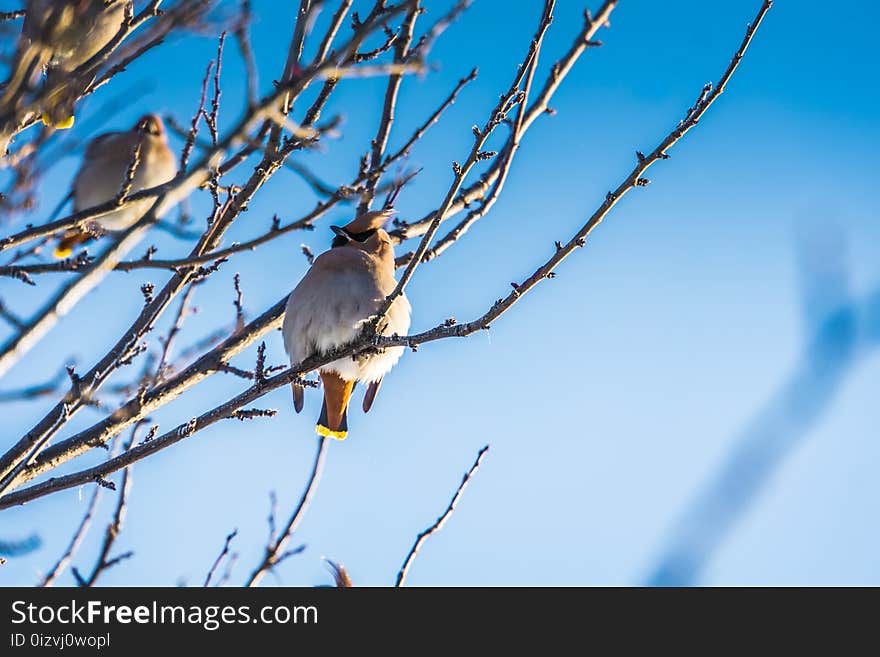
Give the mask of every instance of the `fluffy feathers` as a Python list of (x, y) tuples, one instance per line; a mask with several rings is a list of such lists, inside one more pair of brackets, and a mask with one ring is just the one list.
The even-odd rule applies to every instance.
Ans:
[[(351, 342), (358, 336), (365, 321), (376, 313), (396, 286), (393, 249), (389, 235), (380, 227), (389, 215), (388, 211), (362, 215), (337, 232), (337, 245), (319, 256), (289, 297), (282, 329), (284, 344), (293, 365), (316, 353), (323, 353)], [(347, 383), (363, 382), (369, 384), (364, 409), (369, 410), (382, 379), (396, 364), (403, 352), (403, 347), (392, 347), (378, 353), (352, 358), (341, 358), (322, 367), (320, 373), (325, 384), (326, 421), (332, 426), (323, 425), (329, 432), (339, 431), (338, 422), (344, 423), (350, 389), (345, 396), (339, 393), (337, 380)], [(405, 295), (400, 295), (391, 307), (381, 328), (382, 335), (405, 334), (409, 330), (411, 307)], [(294, 403), (296, 408), (298, 392), (294, 388)], [(328, 379), (334, 387), (328, 390)]]
[[(103, 134), (95, 138), (88, 146), (81, 166), (73, 185), (74, 210), (79, 211), (102, 204), (116, 197), (124, 181), (136, 146), (140, 143), (139, 162), (133, 178), (130, 193), (160, 185), (172, 179), (176, 173), (176, 159), (168, 146), (162, 121), (157, 115), (146, 115), (130, 130)], [(118, 231), (126, 229), (138, 221), (154, 203), (156, 199), (145, 199), (96, 218), (92, 223), (102, 230)], [(87, 231), (75, 228), (65, 233), (61, 238), (55, 253), (56, 257), (66, 257), (74, 246), (89, 240), (93, 236)]]

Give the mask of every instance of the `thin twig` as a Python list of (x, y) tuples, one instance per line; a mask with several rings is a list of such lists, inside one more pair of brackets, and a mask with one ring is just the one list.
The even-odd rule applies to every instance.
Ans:
[(14, 20), (26, 16), (26, 9), (20, 9), (7, 12), (0, 12), (0, 21), (5, 21)]
[[(106, 530), (99, 555), (91, 572), (87, 577), (81, 575), (74, 569), (79, 585), (85, 587), (90, 587), (94, 585), (100, 575), (122, 562), (132, 557), (133, 553), (129, 551), (110, 558), (110, 552), (122, 528), (126, 512), (127, 502), (131, 487), (131, 469), (126, 467), (123, 473), (122, 486), (117, 498), (117, 502), (112, 519)], [(137, 430), (133, 430), (128, 444), (130, 447)]]
[[(0, 508), (28, 501), (67, 487), (93, 480), (94, 476), (113, 471), (188, 437), (205, 427), (229, 417), (270, 390), (300, 380), (302, 375), (333, 360), (371, 349), (398, 346), (414, 347), (427, 342), (452, 337), (463, 337), (489, 328), (490, 323), (504, 314), (539, 283), (556, 275), (555, 270), (562, 261), (586, 243), (586, 239), (622, 197), (632, 189), (643, 186), (645, 170), (657, 161), (668, 157), (667, 151), (692, 128), (721, 93), (733, 73), (770, 4), (766, 1), (756, 20), (717, 86), (700, 94), (697, 102), (684, 119), (648, 156), (641, 154), (633, 171), (614, 191), (610, 192), (584, 225), (566, 244), (558, 243), (553, 255), (522, 283), (517, 283), (507, 297), (500, 299), (482, 316), (463, 325), (450, 320), (432, 329), (415, 335), (382, 337), (366, 336), (333, 352), (313, 357), (252, 387), (229, 401), (203, 414), (181, 429), (134, 448), (113, 462), (35, 485), (0, 498)], [(125, 403), (114, 416), (46, 450), (21, 472), (14, 482), (17, 486), (104, 442), (125, 427), (174, 398), (212, 373), (222, 371), (228, 359), (279, 325), (285, 307), (284, 299), (248, 325), (242, 333), (230, 338), (175, 377), (140, 398)], [(525, 127), (529, 117), (528, 112), (522, 121)], [(525, 68), (520, 74), (528, 75)]]
[(286, 557), (298, 553), (298, 550), (284, 552), (284, 547), (300, 523), (317, 488), (323, 468), (328, 444), (327, 438), (321, 436), (318, 441), (315, 459), (306, 487), (295, 509), (278, 537), (267, 544), (263, 559), (250, 576), (245, 584), (246, 588), (257, 586), (264, 576)]
[[(146, 304), (140, 315), (113, 348), (82, 378), (80, 387), (69, 394), (67, 402), (54, 408), (8, 452), (0, 457), (0, 476), (4, 477), (0, 491), (14, 478), (10, 471), (21, 471), (24, 457), (33, 453), (34, 445), (44, 446), (53, 433), (83, 406), (83, 401), (93, 395), (119, 365), (130, 362), (136, 342), (158, 319), (172, 299), (194, 279), (216, 271), (218, 260), (213, 267), (189, 268), (176, 272), (150, 303)], [(230, 199), (193, 249), (191, 256), (197, 257), (216, 248), (226, 231), (245, 208), (254, 195), (275, 172), (291, 152), (306, 145), (295, 137), (274, 152), (266, 152), (250, 178), (236, 195)], [(262, 104), (262, 109), (251, 111), (218, 145), (214, 155), (219, 155), (235, 142), (237, 135), (247, 133), (251, 124), (267, 117), (273, 105), (283, 98), (292, 98), (303, 89), (307, 81), (331, 71), (338, 72), (337, 59), (335, 55), (301, 76), (293, 78), (289, 84), (280, 85)], [(340, 56), (342, 61), (348, 61), (371, 32), (382, 27), (395, 15), (409, 8), (415, 0), (406, 0), (398, 5), (384, 7), (370, 20), (360, 25)], [(10, 367), (24, 352), (19, 343), (29, 348), (35, 340), (17, 340), (7, 346), (4, 354), (0, 354), (0, 372)], [(204, 174), (211, 169), (212, 155), (193, 168), (199, 175), (189, 174), (183, 177), (197, 184), (205, 180)], [(136, 227), (139, 231), (161, 213), (155, 206), (166, 206), (167, 192)], [(38, 319), (40, 327), (54, 323), (54, 314), (49, 320)], [(13, 243), (7, 240), (0, 243), (0, 249)], [(175, 193), (184, 193), (180, 187), (174, 187)], [(35, 329), (29, 332), (36, 337), (39, 332)], [(140, 193), (129, 196), (130, 201)], [(102, 260), (100, 267), (108, 260)]]
[[(66, 550), (37, 586), (42, 587), (51, 587), (59, 575), (64, 572), (81, 546), (90, 527), (99, 501), (105, 487), (101, 485), (96, 485), (86, 511), (71, 540)], [(123, 445), (116, 443), (112, 456), (116, 456)]]
[(215, 560), (208, 573), (203, 584), (203, 587), (208, 587), (216, 571), (223, 560), (230, 552), (230, 545), (232, 540), (237, 536), (238, 530), (234, 529), (231, 533), (226, 536), (222, 550)]
[(521, 83), (531, 69), (539, 53), (544, 36), (553, 19), (552, 13), (556, 0), (545, 0), (540, 22), (527, 54), (516, 75), (508, 91), (502, 96), (482, 129), (474, 129), (475, 141), (463, 166), (453, 162), (453, 181), (440, 207), (393, 291), (386, 299), (373, 321), (373, 327), (385, 316), (397, 298), (401, 295), (412, 278), (440, 224), (456, 197), (468, 174), (478, 161), (485, 159), (483, 148), (490, 135), (505, 119), (516, 104), (525, 102), (524, 92), (520, 90)]
[[(543, 87), (526, 113), (520, 135), (520, 139), (539, 116), (549, 113), (549, 103), (555, 92), (587, 49), (600, 43), (593, 40), (600, 27), (607, 25), (611, 14), (618, 4), (618, 0), (605, 0), (595, 16), (586, 11), (583, 27), (575, 37), (568, 51), (552, 65)], [(455, 201), (444, 214), (442, 221), (470, 207), (471, 203), (480, 200), (498, 179), (504, 159), (496, 158), (489, 168), (478, 181), (463, 189)], [(423, 235), (432, 224), (437, 214), (436, 210), (417, 221), (411, 222), (391, 233), (392, 239), (397, 242)], [(413, 254), (409, 253), (397, 260), (408, 263)], [(505, 147), (500, 150), (503, 155), (514, 136), (512, 132)]]
[(469, 482), (479, 469), (483, 458), (490, 448), (488, 444), (479, 451), (475, 461), (465, 474), (459, 486), (446, 509), (432, 525), (418, 535), (405, 560), (397, 576), (395, 587), (403, 586), (409, 570), (423, 543), (434, 534), (441, 530), (453, 512)]

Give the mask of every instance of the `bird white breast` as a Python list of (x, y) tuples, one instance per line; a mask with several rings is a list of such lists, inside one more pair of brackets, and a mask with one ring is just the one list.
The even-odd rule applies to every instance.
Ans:
[[(286, 349), (293, 365), (316, 353), (322, 353), (351, 342), (359, 334), (363, 321), (378, 311), (387, 295), (393, 290), (394, 284), (388, 281), (378, 282), (368, 271), (357, 269), (325, 269), (313, 267), (289, 296), (282, 330)], [(392, 347), (377, 353), (355, 359), (348, 357), (342, 358), (323, 366), (320, 370), (337, 372), (343, 379), (370, 382), (379, 380), (396, 364), (403, 352), (403, 347)], [(392, 306), (387, 316), (387, 324), (382, 331), (382, 335), (405, 335), (409, 328), (411, 308), (405, 295), (401, 295)]]

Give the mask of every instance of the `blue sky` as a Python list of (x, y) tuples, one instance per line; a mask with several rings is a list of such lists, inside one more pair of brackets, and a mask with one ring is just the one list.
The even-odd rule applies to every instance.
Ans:
[[(711, 480), (755, 417), (797, 369), (809, 331), (804, 319), (797, 245), (805, 234), (847, 265), (853, 297), (870, 293), (880, 282), (874, 155), (879, 147), (873, 44), (880, 8), (869, 2), (843, 3), (827, 23), (825, 2), (776, 2), (728, 89), (700, 123), (649, 176), (652, 184), (629, 195), (560, 271), (484, 334), (431, 344), (406, 355), (386, 381), (371, 414), (351, 413), (349, 440), (332, 444), (320, 489), (296, 539), (309, 547), (265, 583), (314, 584), (330, 581), (321, 555), (343, 562), (357, 585), (390, 585), (415, 536), (437, 518), (482, 444), (492, 447), (452, 519), (422, 550), (409, 577), (410, 585), (611, 585), (645, 583), (685, 510)], [(409, 288), (415, 332), (453, 316), (462, 321), (476, 317), (551, 254), (554, 241), (571, 235), (633, 167), (635, 149), (649, 150), (674, 127), (706, 81), (719, 78), (758, 7), (758, 0), (705, 3), (622, 0), (599, 47), (585, 54), (551, 104), (558, 114), (542, 118), (527, 135), (500, 202), (459, 244), (420, 270)], [(880, 584), (876, 430), (877, 353), (864, 349), (830, 405), (793, 444), (700, 574), (701, 584)], [(279, 389), (258, 404), (280, 410), (275, 419), (220, 423), (136, 466), (128, 518), (117, 549), (135, 551), (135, 558), (107, 574), (104, 584), (200, 583), (230, 530), (238, 527), (239, 579), (259, 560), (265, 540), (269, 490), (277, 491), (282, 515), (296, 503), (311, 463), (319, 395), (308, 395), (303, 415), (293, 413), (288, 391)], [(432, 51), (439, 70), (404, 82), (391, 146), (399, 145), (475, 64), (481, 74), (411, 155), (410, 164), (426, 168), (397, 203), (403, 219), (416, 218), (439, 203), (451, 179), (450, 162), (466, 156), (472, 123), (482, 123), (521, 59), (538, 17), (538, 2), (478, 0)], [(293, 234), (233, 259), (195, 293), (200, 312), (186, 324), (190, 342), (232, 318), (232, 276), (241, 272), (247, 312), (254, 317), (289, 291), (306, 270), (300, 243), (322, 251), (332, 238), (325, 226), (345, 220), (351, 209), (338, 209), (312, 233)], [(81, 370), (95, 362), (141, 308), (140, 283), (166, 279), (153, 273), (119, 274), (81, 303), (4, 382), (2, 389), (38, 382), (74, 357)], [(198, 85), (217, 44), (211, 38), (189, 37), (154, 51), (101, 93), (84, 115), (126, 89), (150, 90), (110, 117), (111, 128), (127, 126), (147, 110), (188, 118), (197, 104)], [(1, 514), (0, 537), (40, 534), (43, 548), (0, 569), (0, 584), (30, 584), (63, 551), (91, 493), (74, 489)], [(375, 128), (383, 83), (354, 80), (341, 87), (326, 111), (344, 115), (343, 138), (302, 159), (333, 184), (350, 180)], [(229, 235), (229, 242), (261, 233), (275, 213), (292, 220), (310, 208), (315, 198), (295, 175), (282, 172), (265, 187)], [(254, 42), (265, 92), (283, 63), (292, 17), (279, 3), (257, 0)], [(241, 380), (216, 376), (152, 417), (168, 430), (242, 389)], [(580, 26), (582, 1), (560, 0), (542, 58), (542, 71), (566, 49)], [(3, 406), (2, 445), (19, 438), (50, 404), (46, 400)], [(224, 66), (223, 126), (239, 118), (243, 87), (240, 62), (230, 46)], [(9, 279), (0, 295), (23, 314), (61, 281), (45, 276), (36, 292)], [(42, 214), (64, 193), (78, 161), (67, 157), (46, 180)], [(111, 505), (107, 495), (95, 533), (74, 563), (89, 565)], [(184, 252), (187, 246), (162, 235), (154, 239), (165, 257)], [(285, 361), (280, 334), (267, 339), (272, 363)], [(100, 417), (84, 410), (70, 428), (89, 426)], [(449, 3), (427, 1), (428, 17), (439, 15)], [(252, 349), (238, 363), (252, 365)]]

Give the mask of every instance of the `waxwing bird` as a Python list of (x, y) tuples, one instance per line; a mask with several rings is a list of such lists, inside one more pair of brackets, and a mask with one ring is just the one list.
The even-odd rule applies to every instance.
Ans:
[[(386, 298), (396, 287), (393, 247), (389, 235), (381, 228), (394, 211), (384, 210), (364, 213), (343, 227), (333, 226), (334, 237), (331, 249), (318, 256), (307, 273), (289, 296), (282, 328), (284, 344), (293, 366), (311, 355), (326, 352), (351, 342), (358, 336), (365, 321), (379, 311)], [(391, 347), (376, 353), (338, 359), (318, 369), (324, 389), (324, 404), (315, 430), (320, 436), (344, 439), (347, 435), (347, 408), (355, 383), (362, 382), (368, 384), (363, 403), (364, 413), (369, 411), (383, 378), (399, 360), (404, 347)], [(382, 335), (405, 335), (410, 325), (411, 305), (402, 293), (391, 306), (379, 331)], [(303, 387), (293, 384), (294, 407), (298, 413), (303, 407)]]
[[(161, 185), (174, 178), (177, 166), (176, 159), (168, 146), (163, 123), (158, 116), (149, 114), (142, 117), (131, 130), (101, 134), (89, 143), (73, 186), (74, 212), (79, 211), (102, 204), (117, 197), (126, 179), (137, 150), (137, 162), (129, 193)], [(116, 231), (124, 230), (135, 224), (152, 206), (156, 199), (143, 199), (96, 218), (93, 223), (105, 230)], [(83, 228), (74, 228), (64, 233), (60, 238), (54, 254), (60, 258), (67, 257), (74, 247), (90, 240), (93, 234)]]
[[(28, 0), (23, 30), (23, 42), (20, 52), (34, 64), (29, 68), (39, 70), (46, 67), (46, 84), (51, 87), (63, 82), (70, 73), (88, 61), (108, 45), (123, 27), (126, 14), (132, 8), (131, 0)], [(54, 95), (46, 100), (42, 109), (42, 121), (57, 128), (69, 128), (73, 123), (73, 106), (81, 90), (60, 88)]]

